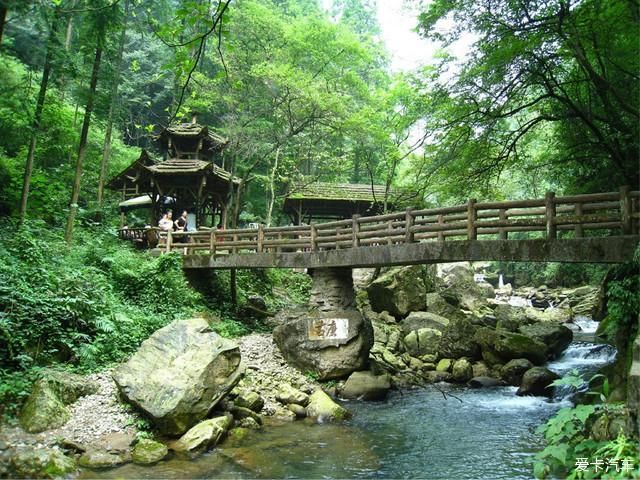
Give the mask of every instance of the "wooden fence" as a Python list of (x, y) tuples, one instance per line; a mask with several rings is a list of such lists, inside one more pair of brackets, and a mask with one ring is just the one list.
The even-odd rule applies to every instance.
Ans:
[(493, 202), (478, 202), (473, 199), (462, 205), (427, 209), (411, 209), (401, 212), (365, 217), (354, 215), (351, 219), (308, 225), (250, 229), (214, 230), (201, 230), (194, 232), (171, 232), (160, 237), (159, 247), (166, 252), (177, 251), (187, 254), (219, 255), (282, 252), (317, 251), (369, 246), (401, 244), (428, 241), (465, 240), (508, 240), (510, 234), (519, 233), (518, 238), (580, 238), (593, 231), (606, 229), (608, 235), (626, 235), (637, 234), (640, 217), (640, 191), (633, 191), (628, 187), (623, 187), (615, 192), (556, 197), (551, 191), (542, 199)]

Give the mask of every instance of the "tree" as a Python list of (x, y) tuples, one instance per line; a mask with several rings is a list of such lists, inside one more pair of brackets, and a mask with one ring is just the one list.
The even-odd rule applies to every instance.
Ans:
[(26, 214), (35, 153), (36, 145), (44, 106), (52, 67), (54, 52), (58, 48), (57, 41), (57, 35), (61, 14), (59, 5), (54, 10), (47, 42), (46, 55), (42, 73), (39, 91), (32, 123), (31, 126), (30, 138), (24, 175), (19, 215), (21, 225), (24, 220)]
[[(639, 17), (637, 4), (620, 0), (610, 1), (499, 1), (439, 0), (430, 4), (420, 17), (421, 31), (430, 38), (450, 44), (466, 32), (477, 36), (473, 50), (453, 80), (443, 80), (443, 70), (454, 67), (456, 59), (445, 55), (438, 70), (429, 72), (416, 82), (416, 88), (428, 92), (429, 103), (424, 111), (428, 130), (425, 135), (430, 148), (428, 174), (441, 170), (453, 181), (465, 185), (488, 185), (508, 168), (548, 169), (571, 189), (590, 190), (611, 188), (624, 183), (638, 185), (639, 111), (638, 69), (640, 61), (640, 49), (637, 39)], [(454, 18), (456, 27), (447, 32), (439, 28), (441, 20)], [(536, 136), (549, 135), (545, 148), (534, 148)]]
[(127, 27), (127, 22), (129, 15), (129, 0), (124, 0), (124, 17), (121, 30), (116, 61), (116, 65), (111, 87), (109, 107), (103, 150), (97, 193), (97, 202), (100, 207), (102, 205), (104, 185), (107, 173), (107, 168), (111, 152), (111, 142), (115, 112), (118, 101), (118, 88), (120, 83), (123, 58)]
[(94, 56), (90, 83), (78, 149), (75, 173), (69, 207), (69, 212), (66, 225), (64, 238), (66, 243), (70, 245), (72, 241), (75, 219), (78, 208), (78, 202), (80, 193), (83, 165), (87, 151), (87, 143), (91, 119), (93, 111), (98, 78), (106, 34), (110, 24), (113, 20), (115, 15), (115, 3), (109, 8), (102, 8), (93, 11), (93, 27), (92, 31), (95, 36), (95, 52)]

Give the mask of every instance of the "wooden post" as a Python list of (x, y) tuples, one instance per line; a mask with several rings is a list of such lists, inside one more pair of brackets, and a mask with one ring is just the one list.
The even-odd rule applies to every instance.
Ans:
[[(335, 236), (337, 237), (340, 233), (340, 231), (341, 227), (337, 226), (336, 228), (335, 226)], [(335, 240), (335, 248), (336, 250), (340, 249), (339, 241), (337, 240)]]
[(359, 247), (360, 244), (358, 236), (359, 234), (359, 222), (358, 220), (360, 216), (361, 215), (355, 214), (352, 217), (352, 244), (354, 248)]
[(546, 225), (546, 239), (557, 239), (557, 227), (555, 223), (556, 211), (555, 196), (555, 192), (547, 192), (545, 196), (545, 203)]
[[(582, 224), (582, 220), (578, 219), (578, 221), (576, 224), (574, 229), (576, 238), (582, 238), (584, 235), (584, 228)], [(574, 208), (574, 212), (576, 216), (582, 216), (583, 212), (583, 205), (581, 202), (577, 202)]]
[[(238, 246), (237, 248), (234, 244), (231, 249), (231, 253), (234, 254), (236, 254), (238, 250)], [(232, 237), (232, 240), (234, 243), (238, 241), (238, 236), (235, 232)]]
[[(444, 231), (440, 230), (442, 231), (438, 231), (437, 236), (437, 241), (440, 242), (444, 242), (445, 240)], [(439, 226), (441, 226), (445, 225), (444, 218), (445, 217), (441, 214), (437, 216), (437, 222)]]
[(630, 194), (631, 190), (630, 186), (622, 186), (620, 189), (620, 200), (621, 222), (621, 226), (623, 235), (630, 235), (632, 232), (632, 207), (631, 198)]
[(212, 255), (215, 259), (216, 247), (216, 234), (215, 230), (212, 229), (210, 232), (210, 247), (209, 251), (211, 256)]
[(414, 234), (412, 231), (413, 225), (414, 227), (415, 218), (413, 214), (413, 208), (407, 208), (405, 215), (405, 244), (414, 243)]
[(310, 245), (311, 251), (315, 251), (318, 249), (317, 246), (317, 228), (315, 224), (311, 222), (310, 229)]
[(263, 225), (259, 224), (258, 228), (257, 239), (257, 253), (262, 253), (263, 247), (264, 238), (264, 234)]
[[(499, 239), (502, 240), (507, 240), (508, 238), (508, 232), (506, 228), (502, 226), (499, 230)], [(507, 214), (506, 213), (506, 209), (500, 209), (499, 212), (499, 220), (504, 221), (508, 220)]]
[(467, 203), (467, 232), (468, 240), (477, 240), (477, 229), (475, 225), (477, 218), (477, 212), (475, 207), (476, 199), (469, 199)]
[[(278, 244), (276, 248), (276, 252), (279, 253), (281, 252), (282, 248), (280, 244)], [(282, 232), (278, 232), (278, 234), (277, 238), (279, 241), (282, 240)]]
[(172, 244), (172, 232), (170, 231), (167, 232), (166, 253), (170, 253)]

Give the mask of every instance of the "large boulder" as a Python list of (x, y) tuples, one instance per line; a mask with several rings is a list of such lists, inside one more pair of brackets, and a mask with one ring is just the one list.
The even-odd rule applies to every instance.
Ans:
[(512, 332), (517, 332), (520, 326), (531, 323), (526, 314), (525, 308), (506, 304), (498, 304), (494, 310), (494, 314), (497, 321), (495, 327)]
[(313, 372), (320, 381), (345, 377), (355, 371), (366, 368), (370, 349), (373, 344), (373, 330), (371, 325), (358, 311), (352, 310), (325, 312), (314, 311), (290, 317), (273, 331), (273, 337), (286, 361), (303, 372)]
[(226, 415), (206, 420), (199, 423), (190, 429), (178, 440), (171, 444), (172, 450), (181, 455), (193, 458), (213, 447), (220, 441), (234, 421), (230, 415)]
[(548, 358), (555, 358), (561, 354), (568, 346), (571, 342), (573, 338), (573, 331), (563, 325), (551, 322), (546, 322), (520, 326), (519, 332), (542, 343), (546, 346), (546, 354)]
[(530, 337), (518, 333), (502, 332), (498, 332), (494, 346), (495, 351), (499, 357), (505, 360), (520, 358), (526, 358), (530, 360), (535, 364), (540, 365), (546, 361), (546, 345), (539, 341)]
[(533, 367), (524, 374), (520, 388), (515, 392), (520, 396), (541, 396), (552, 397), (553, 393), (551, 385), (555, 380), (560, 378), (557, 374), (544, 367)]
[(377, 375), (370, 371), (361, 371), (352, 373), (347, 380), (340, 394), (341, 397), (347, 399), (357, 399), (369, 401), (374, 400), (383, 400), (387, 395), (391, 387), (391, 376), (385, 373)]
[(56, 448), (44, 448), (32, 446), (26, 446), (22, 447), (18, 447), (15, 452), (11, 455), (7, 465), (0, 465), (0, 473), (3, 467), (7, 468), (7, 478), (43, 478), (47, 479), (62, 478), (66, 478), (73, 474), (77, 468), (75, 460), (67, 456), (60, 450)]
[(487, 304), (487, 298), (486, 293), (474, 280), (474, 272), (470, 265), (466, 264), (453, 264), (450, 266), (439, 266), (440, 270), (440, 276), (444, 285), (439, 293), (447, 302), (454, 306), (470, 311), (474, 311)]
[(420, 265), (407, 267), (393, 268), (381, 275), (366, 288), (372, 309), (377, 312), (387, 311), (397, 318), (402, 318), (412, 311), (424, 310), (426, 305), (426, 292), (432, 290), (432, 276), (429, 267)]
[(418, 357), (424, 355), (432, 355), (437, 353), (442, 334), (440, 331), (432, 328), (421, 328), (411, 332), (403, 339), (406, 350), (410, 355)]
[(283, 383), (280, 387), (276, 394), (276, 399), (282, 403), (286, 405), (291, 404), (296, 404), (304, 407), (308, 404), (309, 400), (309, 396), (305, 393), (299, 390), (287, 383)]
[(119, 366), (114, 373), (113, 377), (122, 395), (148, 416), (162, 433), (170, 435), (180, 435), (205, 418), (212, 409), (236, 384), (244, 373), (239, 348), (234, 342), (223, 338), (212, 330), (205, 319), (195, 319), (176, 321), (157, 331), (145, 341), (129, 361)]
[(419, 311), (415, 312), (412, 312), (404, 319), (399, 323), (405, 336), (412, 331), (418, 330), (422, 328), (428, 328), (443, 331), (450, 322), (449, 319), (430, 312)]
[(530, 360), (523, 358), (511, 360), (504, 365), (501, 370), (501, 378), (510, 385), (515, 386), (519, 386), (522, 382), (522, 378), (525, 373), (526, 372), (534, 367), (534, 366)]
[(321, 389), (317, 389), (309, 398), (309, 403), (306, 408), (307, 417), (312, 418), (321, 423), (326, 422), (340, 422), (349, 418), (350, 414), (346, 409), (335, 402), (323, 391)]
[(454, 381), (460, 383), (465, 383), (470, 380), (473, 376), (473, 369), (471, 363), (465, 358), (461, 358), (453, 364), (452, 372), (452, 376)]
[(426, 306), (427, 312), (449, 319), (460, 318), (465, 318), (465, 316), (460, 309), (455, 307), (448, 302), (437, 292), (432, 292), (426, 294)]
[(479, 358), (480, 350), (478, 345), (474, 340), (474, 336), (476, 328), (471, 322), (465, 319), (452, 319), (443, 331), (438, 348), (438, 353), (441, 358), (453, 358), (468, 357), (473, 359)]
[(98, 392), (98, 385), (94, 382), (87, 381), (85, 377), (68, 372), (53, 370), (44, 370), (40, 378), (36, 381), (20, 415), (21, 426), (30, 433), (36, 433), (62, 426), (70, 419), (70, 413), (66, 406), (72, 403), (82, 396)]

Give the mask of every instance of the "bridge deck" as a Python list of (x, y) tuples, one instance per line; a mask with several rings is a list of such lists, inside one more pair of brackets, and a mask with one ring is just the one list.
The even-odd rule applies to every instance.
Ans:
[(184, 268), (265, 268), (278, 267), (309, 268), (347, 266), (376, 266), (475, 260), (533, 261), (614, 263), (632, 260), (639, 238), (640, 192), (623, 187), (617, 192), (557, 197), (551, 192), (541, 199), (481, 203), (471, 200), (462, 205), (422, 210), (410, 209), (400, 212), (368, 217), (355, 216), (351, 219), (310, 225), (253, 229), (207, 230), (183, 233), (169, 232), (160, 244), (161, 252), (177, 251), (184, 255)]

